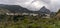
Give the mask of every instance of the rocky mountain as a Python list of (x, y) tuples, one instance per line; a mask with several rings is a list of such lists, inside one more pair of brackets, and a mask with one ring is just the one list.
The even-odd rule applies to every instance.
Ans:
[(8, 10), (13, 13), (25, 12), (29, 12), (29, 10), (18, 5), (8, 5), (0, 4), (0, 8), (3, 8)]
[(0, 4), (0, 8), (6, 9), (11, 12), (14, 13), (24, 13), (22, 12), (31, 13), (45, 13), (49, 14), (50, 12), (51, 11), (44, 6), (38, 11), (31, 11), (26, 8), (24, 8), (18, 5), (8, 5)]
[(44, 5), (39, 11), (39, 13), (44, 13), (49, 14), (50, 12), (49, 8), (48, 10)]

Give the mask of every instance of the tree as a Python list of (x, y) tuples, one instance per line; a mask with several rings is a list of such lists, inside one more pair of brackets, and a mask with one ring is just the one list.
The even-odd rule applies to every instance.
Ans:
[(57, 13), (57, 14), (60, 13), (60, 8)]

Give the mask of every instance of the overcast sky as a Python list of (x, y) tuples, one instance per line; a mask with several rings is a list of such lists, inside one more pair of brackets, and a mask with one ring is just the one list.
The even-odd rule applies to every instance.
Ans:
[(0, 0), (0, 4), (4, 4), (15, 5), (19, 5), (23, 7), (28, 8), (30, 10), (35, 10), (36, 11), (40, 9), (41, 7), (46, 6), (46, 8), (50, 9), (50, 10), (55, 12), (58, 11), (59, 7), (60, 9), (60, 0)]

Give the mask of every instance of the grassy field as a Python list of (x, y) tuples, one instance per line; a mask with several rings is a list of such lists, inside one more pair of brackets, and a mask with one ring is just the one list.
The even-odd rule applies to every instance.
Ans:
[(0, 28), (60, 28), (60, 20), (55, 18), (47, 18), (49, 19), (45, 18), (41, 18), (38, 16), (39, 17), (27, 16), (10, 16), (4, 15), (0, 15)]

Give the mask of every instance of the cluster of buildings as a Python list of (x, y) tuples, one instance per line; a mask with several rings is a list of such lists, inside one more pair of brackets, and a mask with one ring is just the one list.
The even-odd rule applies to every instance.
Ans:
[(29, 13), (6, 13), (6, 15), (28, 15), (33, 16), (37, 16), (39, 14)]
[(44, 7), (42, 7), (39, 11), (35, 11), (38, 13), (32, 12), (34, 13), (27, 12), (29, 13), (24, 12), (20, 13), (6, 13), (6, 15), (24, 15), (35, 16), (41, 16), (43, 18), (50, 18), (50, 10), (49, 10)]
[(1, 4), (0, 8), (4, 8), (5, 9), (0, 9), (0, 10), (4, 10), (2, 12), (7, 15), (28, 15), (32, 16), (30, 15), (35, 16), (40, 16), (44, 18), (50, 18), (50, 13), (51, 13), (49, 9), (47, 9), (44, 5), (40, 10), (36, 11), (31, 11), (26, 8), (24, 8), (18, 5), (3, 5)]

